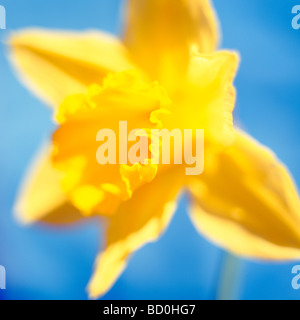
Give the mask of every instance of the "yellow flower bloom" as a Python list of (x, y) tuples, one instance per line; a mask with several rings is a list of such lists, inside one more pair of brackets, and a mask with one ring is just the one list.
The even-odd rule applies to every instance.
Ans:
[[(125, 33), (121, 40), (99, 32), (75, 33), (29, 30), (14, 34), (10, 41), (12, 59), (25, 83), (46, 102), (55, 108), (55, 118), (59, 127), (53, 135), (53, 144), (42, 151), (22, 188), (16, 207), (20, 219), (25, 223), (42, 222), (61, 224), (75, 222), (85, 217), (100, 215), (107, 219), (106, 245), (96, 262), (94, 274), (89, 285), (89, 296), (97, 297), (107, 292), (124, 269), (131, 254), (146, 243), (157, 239), (168, 225), (176, 208), (176, 201), (181, 190), (188, 190), (191, 200), (190, 215), (197, 229), (217, 244), (239, 255), (272, 260), (300, 258), (300, 202), (295, 186), (287, 170), (269, 150), (233, 126), (232, 116), (235, 100), (235, 91), (232, 84), (238, 64), (238, 54), (226, 51), (215, 52), (218, 40), (217, 22), (209, 0), (130, 0), (127, 8)], [(98, 130), (104, 127), (118, 130), (119, 120), (127, 120), (128, 129), (137, 128), (148, 130), (155, 128), (205, 129), (205, 172), (198, 176), (186, 176), (182, 165), (151, 165), (147, 162), (130, 166), (121, 164), (99, 166), (95, 158), (98, 143), (95, 139)]]

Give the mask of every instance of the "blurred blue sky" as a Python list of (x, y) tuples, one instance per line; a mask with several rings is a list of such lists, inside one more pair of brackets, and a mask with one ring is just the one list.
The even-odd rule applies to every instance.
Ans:
[[(17, 81), (7, 61), (5, 45), (1, 42), (0, 47), (0, 250), (0, 264), (7, 268), (7, 291), (0, 291), (0, 299), (87, 299), (85, 288), (92, 270), (94, 259), (101, 245), (101, 233), (97, 224), (93, 222), (80, 226), (57, 229), (37, 226), (26, 228), (18, 225), (14, 219), (12, 209), (17, 189), (23, 174), (33, 155), (50, 134), (53, 127), (50, 120), (52, 113)], [(296, 31), (291, 28), (291, 8), (300, 2), (291, 0), (278, 1), (270, 0), (214, 0), (221, 23), (223, 38), (221, 47), (235, 49), (241, 53), (242, 61), (236, 84), (238, 92), (238, 100), (235, 112), (238, 124), (259, 140), (273, 149), (288, 166), (299, 187), (300, 183), (300, 127), (299, 123), (300, 117), (300, 30)], [(104, 298), (111, 299), (212, 299), (217, 298), (222, 276), (222, 270), (228, 258), (226, 253), (210, 244), (195, 232), (185, 212), (185, 199), (183, 199), (176, 215), (168, 230), (158, 242), (146, 246), (133, 256), (128, 267), (115, 286)], [(122, 0), (66, 0), (62, 1), (16, 0), (0, 0), (0, 4), (7, 8), (7, 31), (0, 30), (1, 41), (10, 31), (31, 26), (36, 26), (59, 29), (71, 29), (80, 30), (96, 28), (115, 33), (121, 33), (120, 11)], [(300, 292), (291, 288), (291, 268), (296, 263), (268, 264), (230, 258), (230, 262), (235, 264), (232, 287), (227, 293), (227, 298), (252, 299), (300, 299)]]

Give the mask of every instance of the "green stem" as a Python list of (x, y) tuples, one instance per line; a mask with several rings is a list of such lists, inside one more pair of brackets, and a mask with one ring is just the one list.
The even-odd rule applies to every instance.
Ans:
[(223, 261), (220, 276), (220, 278), (217, 290), (217, 300), (237, 300), (239, 293), (239, 283), (238, 279), (240, 278), (241, 268), (241, 260), (235, 256), (229, 253), (224, 253)]

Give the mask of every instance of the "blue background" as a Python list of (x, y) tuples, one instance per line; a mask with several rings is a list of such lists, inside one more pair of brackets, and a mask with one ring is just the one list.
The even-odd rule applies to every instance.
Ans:
[[(19, 183), (33, 155), (42, 143), (52, 133), (51, 112), (17, 81), (7, 61), (5, 45), (1, 42), (0, 47), (0, 252), (0, 264), (7, 268), (7, 290), (0, 291), (0, 299), (87, 299), (85, 288), (92, 270), (94, 259), (101, 245), (101, 231), (95, 223), (87, 223), (80, 226), (64, 228), (55, 228), (35, 226), (26, 228), (17, 224), (12, 213), (12, 209)], [(256, 138), (273, 149), (288, 166), (296, 181), (300, 186), (300, 150), (299, 146), (300, 130), (299, 122), (300, 118), (299, 100), (300, 88), (300, 32), (291, 28), (291, 9), (298, 1), (250, 0), (214, 0), (221, 23), (223, 36), (222, 47), (236, 49), (241, 53), (242, 62), (237, 79), (238, 100), (235, 115), (238, 123)], [(286, 299), (300, 299), (300, 292), (291, 288), (291, 268), (296, 263), (268, 264), (238, 259), (215, 247), (197, 234), (186, 214), (186, 200), (182, 199), (179, 209), (168, 230), (158, 242), (146, 246), (135, 254), (126, 270), (113, 288), (104, 298), (109, 299)], [(121, 1), (115, 0), (63, 0), (42, 1), (38, 0), (0, 0), (0, 4), (7, 8), (7, 31), (0, 30), (1, 41), (12, 30), (33, 26), (61, 29), (72, 29), (79, 30), (97, 28), (118, 34), (121, 30), (120, 15)]]

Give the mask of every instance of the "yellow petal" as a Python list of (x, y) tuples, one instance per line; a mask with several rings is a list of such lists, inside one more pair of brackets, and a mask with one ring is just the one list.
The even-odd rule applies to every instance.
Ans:
[(9, 41), (11, 52), (10, 57), (16, 68), (16, 70), (27, 86), (44, 101), (52, 106), (57, 107), (63, 100), (68, 95), (75, 93), (83, 92), (89, 84), (100, 81), (111, 71), (117, 72), (132, 68), (131, 64), (127, 58), (127, 54), (126, 50), (118, 40), (112, 36), (102, 33), (94, 31), (78, 33), (72, 32), (58, 32), (35, 29), (18, 32), (12, 35)]
[(104, 249), (97, 259), (95, 266), (95, 270), (88, 288), (89, 293), (92, 298), (96, 298), (106, 293), (115, 282), (124, 269), (131, 254), (147, 243), (155, 240), (161, 235), (168, 225), (176, 208), (176, 197), (182, 185), (184, 175), (182, 169), (178, 167), (172, 167), (172, 169), (164, 172), (156, 177), (153, 181), (143, 186), (136, 191), (131, 199), (121, 205), (116, 215), (109, 219), (106, 238), (106, 244)]
[(32, 164), (32, 168), (29, 172), (22, 186), (16, 202), (15, 209), (18, 219), (23, 223), (27, 223), (42, 222), (63, 224), (78, 221), (82, 216), (67, 200), (61, 187), (61, 173), (53, 168), (51, 161), (51, 152), (49, 147), (43, 149), (36, 159)]
[(205, 169), (204, 174), (192, 182), (191, 191), (194, 199), (191, 214), (192, 218), (198, 230), (214, 242), (234, 253), (242, 256), (274, 260), (279, 259), (295, 259), (300, 257), (300, 202), (295, 186), (287, 170), (277, 159), (273, 153), (242, 132), (236, 132), (236, 142), (232, 146), (225, 149), (219, 154), (213, 163), (208, 163)]
[(127, 17), (127, 22), (124, 40), (125, 45), (130, 51), (136, 63), (144, 69), (155, 80), (159, 80), (163, 86), (170, 87), (174, 81), (174, 77), (178, 80), (184, 73), (188, 65), (190, 49), (191, 45), (197, 45), (201, 53), (212, 53), (216, 48), (218, 40), (217, 24), (214, 11), (209, 0), (130, 0)]

